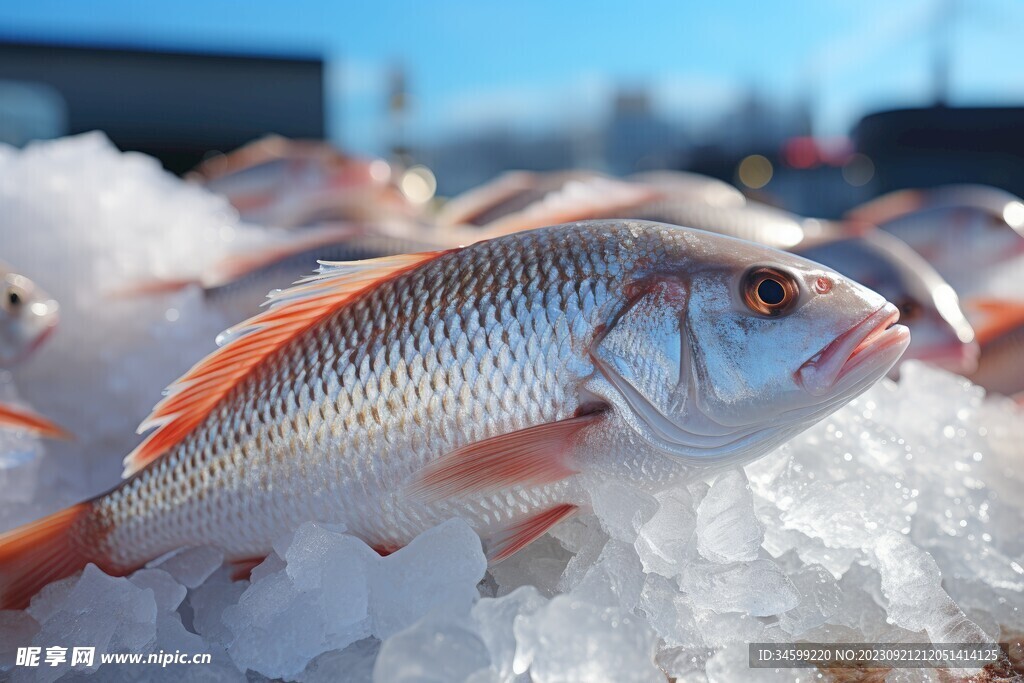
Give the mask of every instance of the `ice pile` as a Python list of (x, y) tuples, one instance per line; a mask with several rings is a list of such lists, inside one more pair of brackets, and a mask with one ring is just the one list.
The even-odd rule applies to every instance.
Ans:
[(161, 278), (189, 279), (236, 249), (252, 247), (271, 239), (266, 230), (238, 223), (237, 214), (225, 200), (164, 172), (156, 160), (140, 154), (119, 152), (102, 134), (96, 133), (34, 144), (20, 151), (0, 146), (0, 257), (52, 294), (61, 304), (61, 322), (51, 340), (27, 364), (16, 369), (14, 379), (24, 398), (38, 411), (74, 432), (75, 444), (53, 444), (50, 449), (64, 475), (60, 493), (77, 499), (115, 483), (119, 474), (119, 461), (139, 441), (134, 429), (160, 397), (161, 390), (212, 349), (217, 333), (236, 321), (205, 305), (196, 288), (163, 296), (130, 297), (123, 294), (131, 286)]
[[(100, 651), (211, 653), (212, 665), (174, 665), (146, 673), (175, 680), (244, 680), (245, 675), (299, 681), (556, 681), (791, 680), (794, 671), (747, 669), (748, 642), (985, 642), (1016, 637), (1024, 630), (1024, 509), (1020, 466), (1024, 427), (1018, 406), (999, 398), (984, 400), (981, 391), (956, 377), (910, 362), (898, 386), (887, 381), (759, 462), (653, 495), (609, 481), (592, 490), (595, 513), (568, 520), (531, 547), (487, 572), (478, 538), (460, 519), (447, 522), (384, 558), (339, 528), (309, 523), (275, 544), (275, 552), (245, 579), (234, 580), (215, 549), (192, 549), (125, 578), (109, 578), (95, 568), (46, 588), (26, 612), (0, 612), (0, 643), (51, 645), (74, 640), (98, 644)], [(134, 672), (105, 665), (102, 679), (129, 680)]]

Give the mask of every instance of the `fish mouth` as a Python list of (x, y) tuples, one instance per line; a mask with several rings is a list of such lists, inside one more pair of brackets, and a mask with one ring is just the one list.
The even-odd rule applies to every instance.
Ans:
[(896, 324), (899, 318), (899, 310), (889, 302), (881, 307), (845, 332), (803, 364), (797, 372), (798, 382), (812, 395), (819, 396), (833, 391), (840, 385), (855, 384), (868, 375), (873, 374), (882, 375), (892, 367), (909, 345), (910, 333), (907, 327)]

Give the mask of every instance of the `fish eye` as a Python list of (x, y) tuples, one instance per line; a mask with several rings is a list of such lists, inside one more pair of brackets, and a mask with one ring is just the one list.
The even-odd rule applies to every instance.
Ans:
[(745, 277), (743, 287), (743, 297), (746, 304), (751, 310), (759, 314), (773, 317), (782, 315), (790, 311), (798, 298), (799, 294), (799, 286), (794, 277), (783, 271), (769, 267), (760, 267), (752, 270)]
[(903, 323), (915, 319), (920, 314), (922, 307), (916, 302), (910, 299), (904, 299), (899, 303), (898, 308), (900, 312), (900, 318)]
[(6, 300), (9, 309), (13, 310), (19, 308), (23, 302), (22, 296), (18, 290), (12, 287), (7, 289), (6, 296)]

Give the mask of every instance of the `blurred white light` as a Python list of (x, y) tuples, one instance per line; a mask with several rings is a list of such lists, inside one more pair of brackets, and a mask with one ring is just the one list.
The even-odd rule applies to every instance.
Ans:
[(431, 170), (424, 166), (418, 165), (408, 169), (403, 175), (400, 185), (401, 190), (410, 201), (416, 203), (424, 203), (432, 199), (436, 191), (436, 179)]
[(178, 320), (180, 316), (180, 314), (178, 310), (174, 308), (168, 308), (165, 313), (165, 319), (170, 322), (174, 322)]
[(389, 181), (391, 177), (391, 167), (385, 160), (377, 159), (370, 163), (369, 168), (369, 174), (374, 181), (381, 183), (385, 183)]
[(30, 310), (32, 314), (38, 316), (42, 316), (47, 315), (49, 311), (49, 307), (46, 303), (40, 302), (36, 302), (30, 305)]
[(1024, 204), (1018, 201), (1013, 201), (1006, 204), (1003, 211), (1003, 218), (1010, 227), (1017, 229), (1024, 227)]
[(935, 287), (933, 294), (933, 301), (941, 317), (952, 326), (961, 342), (968, 343), (974, 341), (975, 335), (973, 329), (965, 317), (960, 307), (958, 297), (954, 289), (948, 283)]

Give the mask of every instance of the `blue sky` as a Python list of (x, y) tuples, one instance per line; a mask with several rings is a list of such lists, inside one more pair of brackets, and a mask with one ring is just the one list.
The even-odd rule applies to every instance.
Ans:
[[(671, 0), (626, 3), (595, 0), (583, 2), (457, 0), (380, 0), (370, 3), (299, 0), (272, 2), (232, 0), (35, 0), (0, 4), (0, 36), (92, 44), (192, 48), (276, 54), (324, 55), (330, 65), (328, 84), (329, 124), (334, 139), (359, 151), (380, 151), (388, 131), (384, 109), (385, 77), (392, 65), (403, 64), (408, 76), (413, 102), (406, 126), (413, 139), (429, 139), (489, 125), (536, 127), (580, 124), (603, 116), (610, 95), (619, 85), (648, 88), (659, 112), (695, 122), (711, 120), (752, 88), (766, 98), (783, 104), (810, 93), (817, 131), (829, 135), (845, 133), (861, 114), (879, 107), (922, 104), (930, 101), (928, 22), (940, 0), (780, 0), (776, 2)], [(1020, 69), (1020, 35), (1024, 26), (1024, 4), (1013, 0), (962, 0), (953, 37), (952, 99), (955, 104), (1024, 102), (1024, 69)]]

